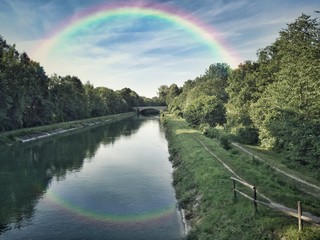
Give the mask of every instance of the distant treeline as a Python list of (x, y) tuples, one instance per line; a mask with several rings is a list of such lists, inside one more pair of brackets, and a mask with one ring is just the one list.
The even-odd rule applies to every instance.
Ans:
[(30, 59), (26, 53), (20, 53), (15, 49), (15, 45), (9, 45), (0, 35), (0, 132), (5, 131), (54, 123), (81, 119), (131, 111), (133, 106), (146, 105), (161, 105), (157, 97), (151, 98), (142, 97), (129, 88), (125, 88), (115, 91), (105, 87), (94, 87), (88, 82), (83, 84), (80, 79), (74, 76), (65, 76), (63, 77), (55, 75), (48, 77), (40, 64)]
[(192, 125), (209, 132), (213, 135), (217, 134), (214, 128), (218, 125), (222, 125), (229, 136), (235, 136), (236, 140), (250, 144), (259, 144), (263, 146), (287, 153), (288, 158), (292, 160), (292, 164), (298, 162), (303, 165), (307, 165), (314, 169), (320, 169), (320, 30), (318, 20), (303, 14), (294, 22), (287, 25), (286, 29), (280, 31), (279, 36), (273, 44), (257, 51), (258, 61), (246, 61), (233, 70), (226, 63), (219, 63), (211, 65), (202, 76), (185, 82), (181, 89), (174, 83), (170, 87), (165, 85), (159, 87), (159, 94), (160, 100), (166, 101), (171, 112), (183, 117)]

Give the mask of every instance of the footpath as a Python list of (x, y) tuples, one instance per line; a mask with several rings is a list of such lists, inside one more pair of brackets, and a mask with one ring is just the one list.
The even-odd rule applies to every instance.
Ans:
[[(173, 184), (175, 188), (179, 206), (182, 209), (189, 228), (188, 239), (295, 239), (299, 238), (307, 240), (316, 239), (320, 236), (320, 228), (315, 226), (320, 222), (319, 196), (317, 196), (318, 187), (317, 183), (292, 173), (259, 157), (243, 147), (244, 151), (233, 144), (231, 150), (225, 150), (217, 139), (211, 139), (204, 136), (201, 132), (189, 127), (183, 119), (166, 114), (163, 118), (170, 155), (174, 170), (173, 175)], [(254, 211), (252, 190), (237, 183), (237, 189), (249, 196), (249, 200), (234, 192), (232, 185), (233, 177), (249, 186), (255, 186), (257, 197), (258, 208)], [(298, 231), (297, 208), (297, 201), (301, 201), (303, 206), (302, 219), (305, 223), (302, 233), (309, 236), (304, 238)], [(305, 193), (306, 188), (313, 194)]]
[[(275, 209), (292, 216), (296, 216), (295, 211), (296, 213), (296, 209), (293, 209), (285, 206), (279, 203), (277, 203), (273, 201), (265, 195), (261, 193), (258, 191), (255, 192), (259, 193), (262, 198), (268, 202), (265, 202), (259, 201), (260, 203)], [(220, 158), (209, 149), (201, 140), (196, 137), (193, 137), (202, 144), (204, 148), (230, 172), (238, 179), (249, 185), (252, 185), (248, 183), (241, 177)], [(316, 190), (320, 190), (320, 187), (316, 185), (307, 182), (299, 178), (298, 177), (288, 173), (268, 163), (269, 166), (273, 169), (283, 174), (289, 178), (291, 178), (308, 186), (315, 188)], [(311, 213), (307, 212), (304, 212), (304, 216), (301, 217), (306, 221), (316, 224), (320, 226), (320, 217), (316, 216)], [(242, 147), (237, 143), (233, 143), (231, 144), (239, 148), (243, 151), (254, 157), (260, 161), (265, 162), (265, 161), (251, 152), (247, 150)], [(319, 199), (320, 195), (316, 194), (311, 194), (314, 195)], [(303, 188), (301, 188), (302, 191), (306, 190)]]
[(136, 115), (136, 112), (130, 112), (126, 113), (116, 114), (99, 117), (79, 120), (68, 122), (64, 122), (36, 127), (19, 129), (11, 131), (0, 133), (0, 145), (11, 145), (19, 142), (23, 143), (32, 141), (53, 136), (86, 128), (121, 120), (123, 119), (132, 117)]
[[(320, 198), (320, 185), (317, 185), (309, 182), (299, 177), (298, 176), (288, 172), (288, 170), (282, 170), (271, 163), (260, 157), (248, 150), (243, 147), (238, 143), (233, 142), (231, 144), (239, 149), (244, 152), (248, 154), (254, 158), (268, 165), (273, 169), (278, 172), (286, 176), (287, 177), (292, 179), (300, 183), (304, 186), (300, 188), (301, 190), (305, 191), (310, 194), (319, 198)], [(316, 193), (307, 191), (305, 188), (304, 187), (311, 187), (313, 191), (316, 191)]]

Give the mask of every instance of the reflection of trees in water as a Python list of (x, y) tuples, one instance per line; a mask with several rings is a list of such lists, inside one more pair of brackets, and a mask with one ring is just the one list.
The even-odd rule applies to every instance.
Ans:
[(69, 134), (31, 143), (21, 144), (14, 146), (0, 149), (0, 234), (13, 227), (21, 227), (23, 223), (32, 218), (34, 210), (39, 198), (44, 194), (53, 177), (60, 179), (64, 179), (68, 171), (77, 171), (81, 169), (85, 158), (93, 158), (100, 144), (114, 144), (122, 135), (129, 136), (137, 130), (141, 125), (143, 121), (138, 121), (132, 118), (118, 122), (105, 125), (89, 129), (85, 129), (75, 134)]

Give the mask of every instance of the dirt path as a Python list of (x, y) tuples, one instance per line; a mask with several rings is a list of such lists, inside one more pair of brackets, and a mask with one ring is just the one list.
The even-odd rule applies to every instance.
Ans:
[(251, 152), (241, 146), (237, 143), (232, 143), (232, 145), (240, 149), (256, 159), (270, 166), (270, 167), (278, 172), (279, 172), (294, 180), (320, 191), (320, 186), (318, 186), (314, 184), (308, 182), (298, 177), (284, 171), (278, 168), (273, 165), (272, 165), (268, 162), (267, 162), (259, 157), (260, 156), (255, 155)]
[[(281, 204), (274, 202), (266, 196), (260, 192), (256, 192), (267, 202), (258, 201), (262, 204), (278, 210), (292, 216), (297, 216), (297, 210), (295, 209), (289, 208)], [(245, 180), (238, 175), (220, 158), (215, 154), (198, 138), (194, 136), (192, 137), (201, 144), (206, 150), (211, 155), (216, 159), (230, 172), (236, 177), (241, 180), (245, 182), (247, 182)], [(311, 213), (307, 212), (303, 212), (302, 220), (310, 222), (320, 225), (320, 217), (316, 216)], [(300, 179), (303, 184), (305, 181), (290, 174), (287, 175), (289, 175), (294, 179), (298, 181), (299, 181)], [(306, 183), (311, 186), (316, 186), (314, 187), (319, 188), (318, 186), (306, 182)], [(287, 174), (279, 169), (277, 170), (282, 173)], [(252, 154), (248, 151), (245, 151), (250, 154)], [(264, 161), (261, 158), (260, 161)], [(275, 166), (274, 169), (276, 169)]]
[[(226, 163), (210, 150), (201, 140), (194, 136), (193, 136), (206, 150), (207, 151), (211, 154), (210, 155), (214, 156), (223, 166), (237, 178), (245, 182), (247, 182), (247, 181), (235, 173)], [(257, 193), (259, 193), (261, 197), (268, 201), (270, 203), (272, 203), (272, 201), (267, 197), (263, 194), (257, 191)]]

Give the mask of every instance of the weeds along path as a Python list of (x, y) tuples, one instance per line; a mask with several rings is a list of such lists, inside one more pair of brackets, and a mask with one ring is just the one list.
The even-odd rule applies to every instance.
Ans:
[[(318, 186), (314, 184), (308, 182), (300, 178), (282, 170), (278, 168), (266, 161), (259, 157), (260, 156), (255, 155), (251, 152), (241, 146), (237, 143), (234, 143), (233, 141), (232, 145), (238, 148), (248, 154), (252, 156), (256, 159), (270, 166), (270, 167), (278, 172), (279, 172), (294, 180), (299, 182), (310, 187), (314, 189), (316, 189), (320, 191), (320, 186)], [(320, 197), (319, 195), (318, 197)]]
[[(269, 202), (264, 202), (258, 201), (262, 204), (278, 210), (285, 213), (294, 212), (298, 211), (295, 209), (290, 208), (278, 203), (274, 202), (269, 198), (260, 192), (258, 190), (257, 193), (265, 200)], [(236, 177), (241, 180), (245, 182), (247, 181), (234, 172), (234, 170), (229, 166), (220, 158), (207, 147), (202, 140), (193, 135), (191, 136), (197, 141), (204, 147), (206, 151), (216, 159), (230, 172)], [(320, 223), (320, 217), (316, 216), (311, 213), (307, 212), (303, 212), (304, 216), (303, 216), (306, 221), (309, 221), (315, 223), (319, 225)]]
[[(200, 139), (194, 136), (193, 136), (195, 140), (199, 142), (206, 150), (207, 152), (208, 150), (209, 154), (216, 158), (223, 166), (237, 178), (245, 182), (248, 182), (234, 172), (225, 162), (210, 150)], [(267, 197), (263, 194), (257, 191), (257, 193), (259, 193), (261, 197), (268, 201), (270, 203), (272, 203), (272, 201)]]

